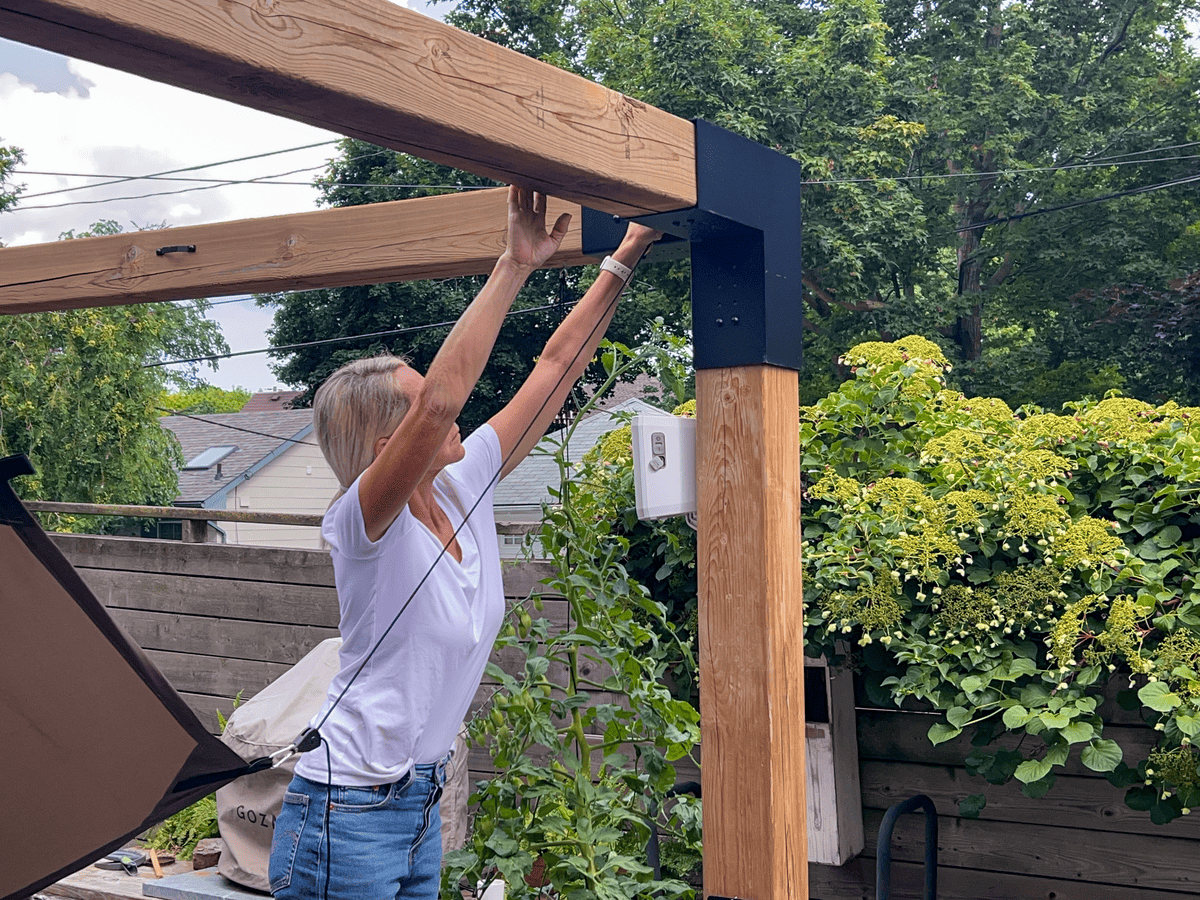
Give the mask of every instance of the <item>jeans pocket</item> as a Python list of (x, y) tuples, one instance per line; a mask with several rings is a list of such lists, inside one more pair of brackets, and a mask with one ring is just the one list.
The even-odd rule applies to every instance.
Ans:
[(288, 887), (291, 883), (297, 850), (306, 821), (309, 807), (309, 797), (303, 794), (290, 791), (286, 793), (281, 811), (277, 820), (270, 851), (268, 873), (270, 890), (274, 894)]
[(387, 804), (391, 797), (392, 785), (366, 787), (336, 786), (332, 788), (332, 794), (330, 806), (331, 810), (351, 812), (366, 811), (379, 808)]

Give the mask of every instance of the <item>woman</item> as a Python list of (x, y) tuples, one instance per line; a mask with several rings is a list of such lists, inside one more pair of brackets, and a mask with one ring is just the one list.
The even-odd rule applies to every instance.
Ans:
[(456, 419), (483, 370), (503, 320), (524, 280), (558, 249), (571, 218), (562, 215), (547, 234), (544, 196), (516, 186), (509, 189), (507, 246), (482, 290), (456, 323), (423, 377), (395, 356), (358, 360), (335, 372), (315, 395), (314, 415), (319, 444), (344, 489), (326, 513), (321, 532), (331, 548), (340, 605), (341, 664), (316, 723), (324, 746), (301, 757), (276, 825), (270, 863), (270, 887), (277, 898), (352, 898), (358, 900), (437, 897), (440, 879), (439, 799), (452, 744), (477, 688), (505, 610), (491, 499), (493, 487), (531, 451), (591, 358), (633, 267), (660, 233), (634, 224), (586, 294), (552, 335), (531, 374), (509, 404), (465, 440), (460, 440)]

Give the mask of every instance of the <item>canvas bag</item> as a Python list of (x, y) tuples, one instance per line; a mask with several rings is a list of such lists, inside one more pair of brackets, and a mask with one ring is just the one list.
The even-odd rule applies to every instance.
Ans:
[[(342, 638), (330, 638), (319, 644), (289, 670), (233, 712), (220, 739), (249, 763), (290, 745), (320, 709), (339, 666), (338, 654)], [(278, 767), (245, 776), (216, 791), (218, 829), (225, 845), (218, 864), (218, 872), (226, 878), (247, 888), (268, 892), (268, 864), (274, 825), (299, 756), (295, 756)]]

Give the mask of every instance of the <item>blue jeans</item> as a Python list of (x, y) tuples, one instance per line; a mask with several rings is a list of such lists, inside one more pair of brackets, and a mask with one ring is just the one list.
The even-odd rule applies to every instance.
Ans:
[(439, 802), (449, 757), (437, 763), (418, 765), (396, 783), (364, 788), (320, 784), (295, 775), (289, 787), (275, 828), (269, 863), (270, 890), (282, 900), (437, 900), (440, 886), (441, 847)]

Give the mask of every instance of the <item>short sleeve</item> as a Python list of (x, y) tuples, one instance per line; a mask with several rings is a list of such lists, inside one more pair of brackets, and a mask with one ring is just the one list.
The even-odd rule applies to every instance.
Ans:
[[(360, 476), (341, 497), (336, 500), (325, 513), (322, 522), (322, 536), (331, 548), (347, 557), (363, 559), (376, 555), (385, 541), (372, 542), (367, 536), (359, 495)], [(411, 513), (406, 506), (388, 529), (388, 533), (405, 530), (410, 524)]]
[(501, 450), (498, 436), (490, 424), (483, 424), (463, 441), (465, 454), (463, 459), (447, 468), (447, 472), (456, 483), (461, 486), (465, 494), (463, 498), (473, 502), (493, 489), (498, 482), (502, 465)]

